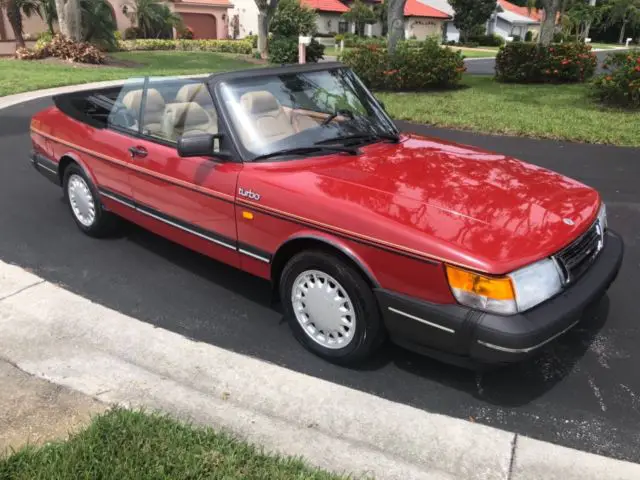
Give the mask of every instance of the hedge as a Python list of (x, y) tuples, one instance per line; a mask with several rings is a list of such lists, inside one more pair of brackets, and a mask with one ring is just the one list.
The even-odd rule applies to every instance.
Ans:
[(124, 40), (119, 42), (120, 49), (127, 51), (173, 50), (186, 51), (198, 51), (247, 54), (252, 54), (252, 44), (250, 40), (229, 40), (201, 39), (197, 40), (181, 39), (174, 40), (170, 39), (139, 39), (135, 40)]
[(399, 43), (394, 54), (389, 56), (386, 49), (373, 45), (353, 49), (344, 52), (341, 58), (342, 62), (351, 67), (366, 85), (372, 89), (394, 91), (416, 91), (437, 88), (449, 88), (457, 86), (462, 78), (462, 74), (466, 70), (462, 54), (447, 47), (443, 49), (436, 40), (430, 39), (422, 42), (409, 41)]
[(603, 66), (608, 72), (599, 76), (594, 80), (593, 85), (595, 94), (602, 102), (613, 105), (631, 108), (640, 108), (640, 50), (636, 50), (629, 52), (619, 52), (608, 55)]
[(547, 47), (536, 44), (517, 42), (513, 42), (501, 48), (496, 57), (495, 65), (496, 73), (496, 79), (503, 82), (528, 83), (560, 83), (583, 82), (593, 76), (597, 65), (597, 57), (591, 50), (591, 46), (583, 43), (573, 43), (553, 44)]

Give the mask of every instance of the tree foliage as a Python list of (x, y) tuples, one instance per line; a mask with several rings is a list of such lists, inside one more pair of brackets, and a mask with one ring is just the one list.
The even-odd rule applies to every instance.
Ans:
[(83, 41), (92, 43), (106, 50), (115, 50), (117, 45), (114, 33), (117, 27), (112, 14), (111, 8), (107, 0), (81, 0), (83, 33)]
[(281, 0), (278, 4), (270, 23), (270, 32), (275, 36), (289, 37), (303, 35), (312, 35), (316, 33), (317, 29), (316, 21), (317, 15), (314, 10), (304, 6), (297, 0)]
[(137, 29), (137, 34), (139, 38), (172, 38), (172, 28), (178, 28), (183, 25), (182, 18), (177, 14), (171, 11), (168, 5), (160, 0), (134, 0), (131, 4), (132, 8), (129, 14), (130, 19)]
[(633, 29), (640, 26), (640, 0), (613, 0), (607, 9), (608, 25), (620, 24), (619, 44), (623, 44), (625, 41), (625, 34), (628, 28)]
[(350, 10), (342, 15), (345, 20), (359, 24), (372, 24), (378, 22), (378, 17), (374, 11), (370, 7), (360, 0), (355, 0), (351, 5)]
[(26, 17), (30, 17), (34, 14), (41, 15), (38, 2), (35, 0), (0, 0), (0, 6), (5, 8), (7, 18), (12, 29), (16, 40), (16, 46), (20, 48), (25, 46), (23, 34), (23, 15)]
[(466, 42), (474, 28), (480, 25), (484, 25), (492, 15), (496, 8), (496, 0), (450, 0), (449, 2), (455, 12), (453, 23), (460, 32), (462, 42)]

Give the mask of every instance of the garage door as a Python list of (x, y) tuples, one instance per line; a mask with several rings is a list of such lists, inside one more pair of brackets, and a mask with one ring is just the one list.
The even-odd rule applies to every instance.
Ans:
[(194, 33), (194, 37), (197, 39), (213, 39), (217, 38), (217, 30), (216, 17), (208, 14), (192, 13), (180, 13), (181, 16), (184, 22)]

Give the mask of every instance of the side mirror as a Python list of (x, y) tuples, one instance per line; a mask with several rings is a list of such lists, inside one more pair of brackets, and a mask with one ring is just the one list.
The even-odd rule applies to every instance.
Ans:
[(177, 149), (179, 157), (217, 156), (215, 157), (227, 158), (229, 157), (228, 153), (220, 151), (218, 141), (223, 138), (223, 134), (197, 133), (199, 134), (184, 135), (179, 137), (177, 143)]

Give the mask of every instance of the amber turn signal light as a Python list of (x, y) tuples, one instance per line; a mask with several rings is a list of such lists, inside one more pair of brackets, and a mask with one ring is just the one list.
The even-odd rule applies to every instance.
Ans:
[(450, 265), (446, 265), (446, 269), (448, 281), (451, 288), (459, 291), (466, 292), (496, 300), (515, 300), (515, 293), (511, 279), (508, 277), (490, 277), (482, 275)]

